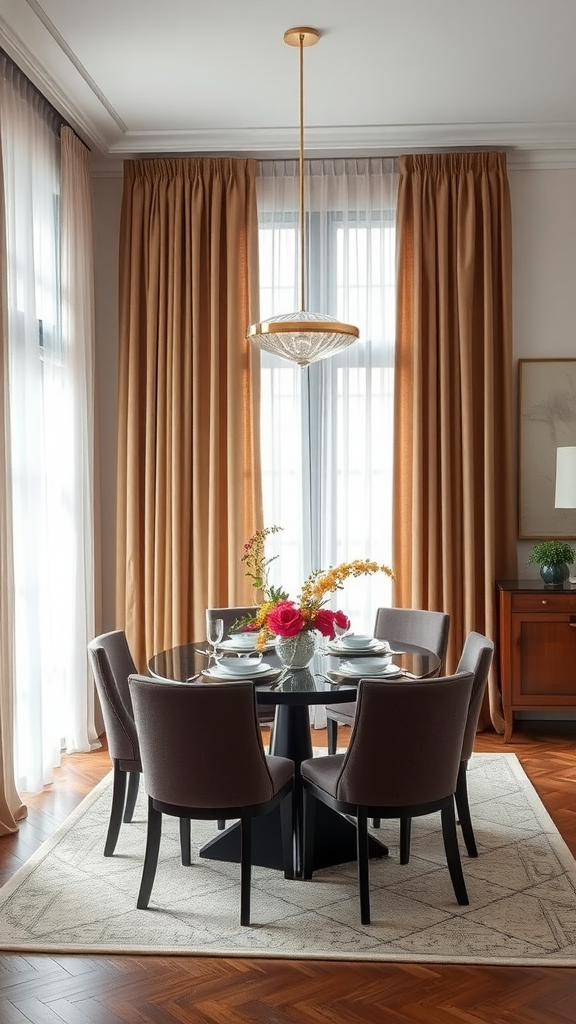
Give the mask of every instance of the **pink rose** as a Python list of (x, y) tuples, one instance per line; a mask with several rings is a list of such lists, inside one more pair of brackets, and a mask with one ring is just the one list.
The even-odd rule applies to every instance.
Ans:
[(350, 626), (350, 621), (347, 615), (343, 611), (337, 610), (334, 615), (334, 624), (343, 629), (348, 629)]
[(326, 609), (320, 609), (317, 613), (313, 623), (315, 629), (317, 629), (322, 635), (331, 639), (334, 639), (335, 635), (334, 624), (335, 618), (335, 614), (333, 611)]
[(306, 623), (298, 607), (292, 601), (280, 601), (272, 610), (268, 615), (266, 621), (268, 628), (275, 634), (284, 637), (290, 637), (298, 634)]

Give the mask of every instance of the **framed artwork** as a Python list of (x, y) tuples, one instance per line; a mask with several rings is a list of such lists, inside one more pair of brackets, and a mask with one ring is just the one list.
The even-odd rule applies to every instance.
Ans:
[(556, 448), (560, 446), (576, 446), (576, 359), (553, 358), (549, 359), (519, 359), (519, 376), (518, 404), (519, 418), (519, 535), (521, 539), (576, 539), (576, 509), (555, 509)]

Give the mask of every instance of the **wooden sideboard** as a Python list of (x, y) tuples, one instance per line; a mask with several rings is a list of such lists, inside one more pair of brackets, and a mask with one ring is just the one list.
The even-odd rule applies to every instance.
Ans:
[(499, 609), (499, 656), (500, 678), (505, 725), (504, 742), (509, 742), (512, 735), (515, 711), (532, 711), (576, 710), (576, 586), (565, 584), (559, 588), (551, 588), (536, 580), (497, 581)]

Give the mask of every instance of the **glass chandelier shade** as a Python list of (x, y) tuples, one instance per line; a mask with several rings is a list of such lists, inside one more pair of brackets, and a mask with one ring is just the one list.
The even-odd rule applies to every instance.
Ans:
[(358, 337), (359, 333), (356, 327), (340, 322), (331, 316), (300, 310), (300, 311), (273, 317), (267, 321), (253, 325), (249, 329), (247, 337), (257, 344), (259, 348), (304, 366), (337, 353), (352, 344)]
[(315, 28), (302, 27), (286, 30), (283, 40), (289, 45), (299, 47), (300, 61), (300, 90), (299, 209), (300, 244), (300, 297), (301, 307), (299, 311), (272, 317), (267, 321), (249, 326), (246, 337), (261, 349), (303, 366), (331, 356), (351, 345), (360, 335), (357, 327), (341, 322), (329, 315), (309, 312), (305, 308), (306, 285), (305, 280), (304, 178), (303, 71), (303, 47), (317, 44), (320, 34)]

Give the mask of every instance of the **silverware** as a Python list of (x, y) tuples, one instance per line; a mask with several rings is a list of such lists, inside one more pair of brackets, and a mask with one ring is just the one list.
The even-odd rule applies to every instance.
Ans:
[(212, 651), (198, 649), (194, 649), (196, 653), (204, 656), (209, 657), (212, 655)]
[(289, 673), (288, 669), (284, 669), (281, 673), (279, 677), (270, 685), (269, 689), (270, 691), (278, 689), (282, 683)]
[(203, 674), (200, 672), (196, 673), (196, 674), (186, 678), (185, 682), (190, 682), (195, 680), (201, 676)]

